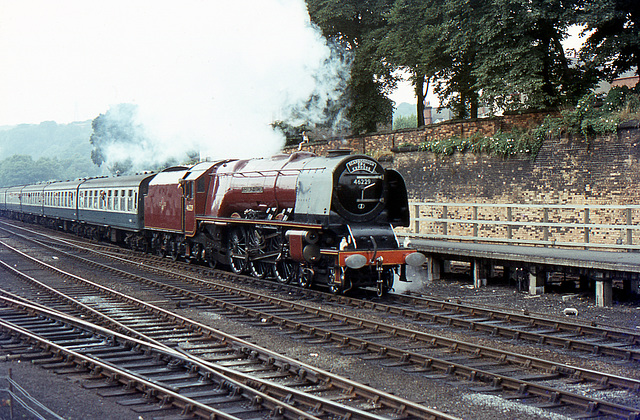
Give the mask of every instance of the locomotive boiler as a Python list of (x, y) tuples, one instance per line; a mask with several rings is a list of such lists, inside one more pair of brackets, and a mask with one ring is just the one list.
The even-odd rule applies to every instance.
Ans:
[(400, 174), (365, 155), (353, 155), (346, 151), (332, 151), (326, 157), (304, 152), (259, 159), (204, 161), (190, 167), (172, 167), (158, 173), (122, 177), (86, 179), (63, 183), (51, 183), (0, 189), (0, 211), (6, 215), (40, 223), (88, 236), (125, 244), (133, 248), (177, 259), (182, 258), (215, 266), (222, 264), (236, 272), (308, 287), (313, 284), (324, 284), (335, 294), (359, 287), (375, 287), (380, 295), (392, 288), (395, 276), (406, 280), (406, 265), (422, 265), (424, 255), (401, 246), (393, 230), (393, 226), (409, 226), (409, 213), (406, 187)]

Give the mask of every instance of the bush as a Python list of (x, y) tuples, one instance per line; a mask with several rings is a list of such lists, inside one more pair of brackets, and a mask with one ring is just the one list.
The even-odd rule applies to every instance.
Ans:
[(581, 135), (588, 140), (590, 136), (615, 133), (620, 122), (627, 120), (640, 120), (640, 88), (630, 89), (626, 87), (612, 89), (604, 98), (592, 92), (581, 98), (575, 108), (561, 111), (559, 116), (547, 116), (540, 125), (528, 130), (521, 130), (517, 129), (507, 132), (498, 131), (495, 135), (487, 137), (477, 133), (471, 137), (462, 139), (457, 137), (453, 137), (445, 139), (429, 139), (419, 145), (419, 150), (427, 151), (438, 154), (450, 155), (456, 152), (486, 153), (505, 157), (526, 154), (535, 157), (546, 139), (550, 137), (557, 137), (568, 134)]

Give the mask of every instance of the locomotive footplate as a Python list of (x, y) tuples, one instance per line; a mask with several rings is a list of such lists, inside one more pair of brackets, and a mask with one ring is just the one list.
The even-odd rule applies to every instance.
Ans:
[(326, 250), (321, 250), (321, 254), (326, 255), (333, 255), (337, 257), (337, 263), (339, 267), (360, 268), (369, 265), (383, 265), (383, 266), (408, 264), (414, 266), (421, 266), (425, 261), (424, 255), (412, 249), (393, 249), (391, 250), (350, 250), (346, 251)]

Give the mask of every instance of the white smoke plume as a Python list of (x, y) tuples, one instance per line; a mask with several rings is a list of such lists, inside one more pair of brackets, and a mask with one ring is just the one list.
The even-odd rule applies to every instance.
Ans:
[[(114, 159), (126, 157), (142, 165), (151, 157), (160, 162), (173, 158), (182, 159), (186, 151), (198, 149), (202, 158), (253, 157), (277, 153), (284, 144), (283, 136), (274, 131), (270, 125), (276, 119), (287, 120), (293, 110), (313, 97), (312, 105), (302, 117), (317, 124), (326, 114), (323, 109), (328, 104), (335, 104), (348, 76), (348, 60), (335, 59), (320, 32), (311, 23), (303, 0), (185, 0), (177, 2), (114, 0), (107, 2), (89, 2), (85, 0), (22, 0), (18, 2), (0, 0), (0, 6), (11, 14), (0, 22), (6, 26), (1, 34), (0, 47), (20, 56), (0, 75), (15, 79), (12, 83), (23, 84), (24, 99), (14, 98), (14, 107), (32, 105), (51, 111), (51, 119), (64, 120), (54, 114), (68, 103), (73, 103), (74, 115), (86, 116), (86, 110), (93, 106), (93, 118), (119, 103), (137, 104), (139, 121), (151, 143), (142, 149), (112, 151)], [(19, 48), (4, 39), (8, 33), (25, 42)], [(29, 96), (28, 84), (38, 86), (39, 95)], [(107, 163), (113, 158), (107, 155)]]

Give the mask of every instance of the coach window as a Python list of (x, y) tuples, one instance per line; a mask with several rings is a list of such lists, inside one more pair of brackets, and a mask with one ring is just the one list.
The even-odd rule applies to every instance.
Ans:
[(133, 190), (128, 190), (128, 211), (132, 211), (133, 209)]

